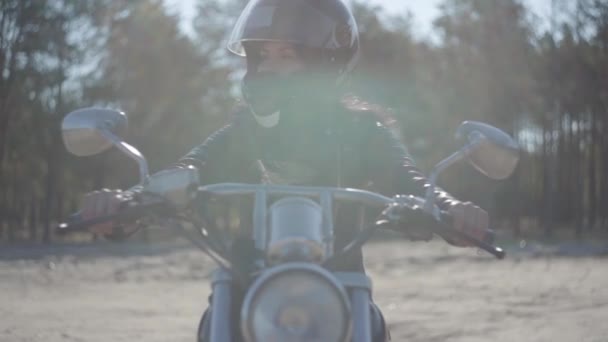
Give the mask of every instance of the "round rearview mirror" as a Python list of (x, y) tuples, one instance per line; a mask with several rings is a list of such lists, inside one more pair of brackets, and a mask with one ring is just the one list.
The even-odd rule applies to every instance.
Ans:
[(89, 156), (98, 154), (110, 148), (113, 144), (111, 140), (107, 138), (107, 132), (111, 133), (117, 136), (121, 136), (126, 132), (127, 124), (127, 118), (125, 113), (114, 110), (98, 108), (84, 108), (72, 112), (65, 116), (62, 122), (62, 132), (63, 140), (67, 150), (71, 153), (77, 156)]
[(476, 169), (490, 178), (499, 180), (508, 178), (514, 170), (519, 160), (519, 146), (511, 136), (499, 129), (490, 125), (484, 123), (472, 121), (465, 121), (459, 127), (457, 131), (457, 137), (461, 138), (466, 137), (471, 144), (471, 148), (467, 154), (468, 160)]

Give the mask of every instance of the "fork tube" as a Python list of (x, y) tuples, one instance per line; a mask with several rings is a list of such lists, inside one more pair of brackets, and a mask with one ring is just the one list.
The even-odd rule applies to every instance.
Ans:
[(231, 309), (232, 307), (232, 276), (226, 269), (219, 269), (213, 273), (212, 287), (213, 295), (212, 294), (211, 313), (210, 340), (214, 342), (232, 342), (232, 336), (233, 326)]
[(266, 251), (267, 233), (267, 226), (266, 222), (267, 218), (267, 193), (265, 189), (260, 189), (255, 192), (255, 198), (253, 220), (253, 236), (255, 244), (255, 248), (261, 251)]
[(350, 291), (350, 295), (353, 317), (353, 327), (352, 342), (371, 342), (371, 328), (370, 305), (370, 298), (368, 289), (356, 287)]
[(323, 191), (320, 196), (320, 203), (323, 210), (323, 229), (324, 227), (323, 235), (324, 242), (326, 249), (326, 258), (333, 255), (334, 234), (333, 223), (333, 197), (332, 193), (328, 191)]

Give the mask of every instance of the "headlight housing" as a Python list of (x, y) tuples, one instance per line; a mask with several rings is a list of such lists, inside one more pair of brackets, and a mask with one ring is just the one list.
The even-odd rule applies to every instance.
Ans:
[(342, 287), (331, 274), (318, 266), (307, 264), (292, 263), (278, 266), (268, 270), (254, 282), (247, 294), (243, 303), (241, 322), (243, 335), (247, 342), (281, 342), (285, 341), (298, 342), (343, 342), (349, 340), (351, 332), (352, 323), (348, 298)]

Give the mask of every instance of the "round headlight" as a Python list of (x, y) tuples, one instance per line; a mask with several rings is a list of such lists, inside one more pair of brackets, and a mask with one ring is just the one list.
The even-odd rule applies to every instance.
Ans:
[(350, 306), (345, 293), (341, 286), (330, 273), (317, 266), (305, 264), (283, 264), (267, 271), (252, 285), (243, 303), (242, 316), (242, 328), (245, 339), (249, 342), (281, 342), (285, 341), (300, 342), (342, 342), (349, 339), (351, 328)]

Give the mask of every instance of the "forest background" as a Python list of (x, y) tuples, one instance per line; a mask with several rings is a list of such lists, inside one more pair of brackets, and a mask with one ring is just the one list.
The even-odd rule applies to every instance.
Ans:
[[(404, 141), (420, 167), (426, 171), (458, 146), (452, 134), (462, 120), (481, 120), (511, 133), (522, 146), (521, 162), (512, 178), (498, 182), (485, 179), (467, 165), (457, 166), (441, 178), (441, 185), (461, 199), (475, 201), (491, 213), (494, 227), (517, 238), (597, 238), (608, 231), (608, 100), (608, 0), (552, 0), (549, 19), (540, 19), (520, 0), (442, 0), (432, 28), (432, 38), (416, 36), (412, 14), (399, 15), (382, 12), (379, 7), (355, 1), (352, 6), (360, 27), (363, 53), (351, 87), (362, 97), (390, 109), (398, 120)], [(122, 109), (129, 115), (130, 126), (127, 138), (147, 156), (154, 172), (174, 161), (226, 122), (238, 96), (237, 81), (243, 72), (243, 62), (229, 55), (224, 47), (229, 32), (245, 2), (241, 0), (196, 0), (190, 31), (184, 33), (180, 16), (160, 0), (117, 1), (107, 0), (3, 0), (0, 5), (0, 243), (45, 243), (58, 240), (53, 228), (77, 208), (84, 192), (104, 187), (124, 188), (136, 183), (137, 166), (115, 150), (94, 157), (78, 158), (68, 155), (61, 140), (60, 123), (65, 114), (78, 107), (101, 106)]]

